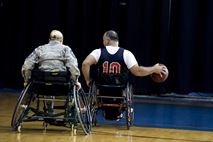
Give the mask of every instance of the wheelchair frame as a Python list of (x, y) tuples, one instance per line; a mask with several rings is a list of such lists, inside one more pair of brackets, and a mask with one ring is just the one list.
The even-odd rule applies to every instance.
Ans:
[[(95, 82), (93, 82), (89, 90), (90, 99), (91, 105), (90, 103), (90, 107), (92, 118), (92, 123), (94, 127), (97, 123), (97, 118), (96, 116), (98, 111), (103, 109), (101, 108), (104, 107), (117, 107), (123, 109), (125, 114), (124, 118), (126, 119), (126, 126), (128, 131), (133, 124), (134, 118), (133, 98), (133, 94), (132, 85), (131, 85), (128, 83), (124, 85), (100, 85), (100, 84), (97, 86)], [(122, 95), (121, 97), (111, 96), (104, 96), (97, 93), (97, 90), (100, 88), (98, 87), (110, 88), (117, 88), (122, 89)], [(113, 99), (119, 99), (123, 100), (123, 103), (119, 104), (115, 104), (105, 103), (99, 100), (104, 99), (102, 98)]]
[[(33, 81), (27, 85), (23, 90), (20, 95), (12, 116), (11, 125), (12, 129), (16, 131), (21, 132), (23, 122), (43, 121), (43, 126), (46, 131), (48, 124), (58, 126), (62, 126), (66, 127), (71, 128), (71, 132), (75, 134), (77, 133), (78, 124), (80, 123), (82, 129), (85, 134), (91, 134), (92, 124), (91, 115), (89, 107), (89, 102), (88, 98), (81, 87), (80, 91), (76, 87), (72, 81), (62, 85), (68, 85), (69, 89), (66, 96), (62, 95), (54, 96), (50, 95), (52, 94), (44, 95), (34, 93), (33, 88), (34, 84), (39, 83), (37, 84), (50, 85), (54, 85), (54, 83), (40, 82), (35, 82)], [(52, 109), (56, 112), (51, 112), (49, 108), (52, 105), (55, 107)], [(59, 106), (54, 106), (57, 102), (64, 104)], [(51, 102), (51, 105), (48, 105), (48, 102)]]

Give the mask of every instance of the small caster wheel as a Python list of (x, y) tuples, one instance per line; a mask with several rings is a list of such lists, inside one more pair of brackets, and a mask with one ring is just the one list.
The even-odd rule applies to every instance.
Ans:
[(73, 123), (71, 126), (71, 131), (73, 134), (74, 135), (78, 134), (77, 133), (77, 125), (76, 127)]
[(77, 128), (74, 128), (73, 133), (75, 135), (77, 135)]
[(21, 126), (20, 124), (17, 128), (17, 130), (20, 134), (21, 132)]

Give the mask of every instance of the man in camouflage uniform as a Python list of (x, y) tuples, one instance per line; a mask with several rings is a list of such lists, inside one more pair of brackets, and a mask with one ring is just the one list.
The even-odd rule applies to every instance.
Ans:
[(51, 72), (54, 71), (66, 71), (68, 67), (71, 74), (71, 79), (75, 81), (79, 88), (81, 86), (79, 82), (78, 83), (78, 78), (80, 75), (80, 71), (79, 71), (77, 59), (69, 46), (63, 44), (63, 35), (60, 31), (56, 30), (52, 30), (50, 34), (49, 39), (49, 43), (38, 47), (26, 58), (21, 70), (23, 78), (24, 78), (24, 86), (26, 86), (30, 79), (31, 75), (31, 70), (35, 68), (35, 64), (38, 64), (38, 68), (43, 71)]

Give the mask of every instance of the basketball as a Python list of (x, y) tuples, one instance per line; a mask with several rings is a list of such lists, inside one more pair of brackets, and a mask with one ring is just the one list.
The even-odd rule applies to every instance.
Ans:
[(159, 83), (161, 83), (165, 81), (168, 77), (169, 73), (168, 69), (164, 64), (160, 64), (160, 65), (165, 67), (165, 71), (166, 71), (164, 75), (163, 73), (161, 77), (159, 74), (154, 73), (150, 75), (150, 76), (154, 82)]

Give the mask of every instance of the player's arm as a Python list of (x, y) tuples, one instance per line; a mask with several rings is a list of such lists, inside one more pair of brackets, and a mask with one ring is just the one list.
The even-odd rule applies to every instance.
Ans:
[(85, 59), (82, 64), (82, 72), (87, 85), (88, 86), (90, 86), (91, 79), (90, 76), (90, 69), (91, 65), (96, 64), (97, 63), (95, 57), (91, 55), (88, 55)]
[(164, 74), (165, 71), (163, 66), (160, 66), (159, 63), (155, 64), (154, 66), (148, 67), (140, 66), (137, 64), (133, 66), (129, 69), (132, 74), (136, 76), (145, 76), (149, 75), (153, 73), (160, 74), (160, 75)]
[(161, 77), (164, 72), (165, 74), (165, 69), (162, 69), (165, 67), (160, 66), (160, 64), (158, 63), (152, 66), (148, 67), (143, 66), (139, 66), (134, 55), (130, 52), (130, 51), (126, 50), (124, 52), (124, 60), (129, 70), (133, 75), (138, 76), (145, 76), (149, 75), (153, 73), (160, 74)]

